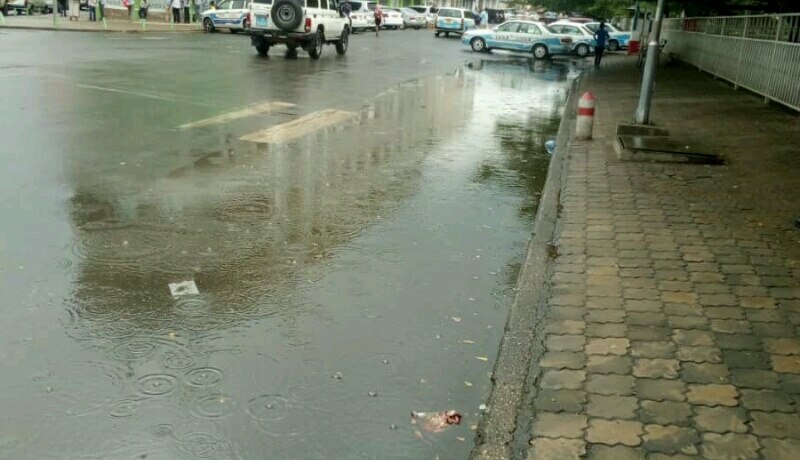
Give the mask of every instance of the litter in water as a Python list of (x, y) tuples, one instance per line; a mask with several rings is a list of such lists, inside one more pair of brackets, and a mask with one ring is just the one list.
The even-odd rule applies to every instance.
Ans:
[(486, 362), (488, 361), (488, 357), (480, 356), (476, 356), (477, 359), (482, 361)]
[(549, 140), (545, 142), (545, 148), (548, 154), (552, 155), (554, 153), (556, 146), (556, 141), (554, 140)]
[(198, 295), (199, 291), (193, 279), (192, 280), (185, 281), (174, 283), (169, 283), (168, 285), (172, 296), (176, 297), (188, 295)]
[(450, 425), (457, 425), (461, 423), (462, 416), (457, 410), (450, 410), (449, 411), (431, 412), (412, 412), (411, 416), (412, 418), (411, 423), (414, 425), (419, 425), (423, 430), (431, 432), (440, 432)]

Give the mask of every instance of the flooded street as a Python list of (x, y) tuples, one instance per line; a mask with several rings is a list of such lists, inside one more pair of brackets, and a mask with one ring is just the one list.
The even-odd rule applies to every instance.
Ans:
[[(310, 62), (256, 58), (242, 41), (215, 35), (215, 47), (231, 47), (211, 72), (196, 55), (208, 46), (194, 42), (164, 45), (164, 60), (156, 62), (144, 55), (162, 42), (109, 42), (66, 67), (26, 55), (17, 69), (3, 60), (3, 72), (21, 75), (3, 110), (16, 122), (3, 127), (5, 168), (0, 186), (4, 215), (0, 227), (0, 285), (4, 294), (0, 330), (0, 407), (13, 417), (0, 420), (0, 459), (464, 459), (469, 455), (480, 410), (490, 390), (491, 373), (549, 161), (543, 142), (555, 137), (572, 72), (566, 64), (492, 57), (477, 61), (453, 40), (418, 60), (437, 61), (436, 53), (448, 54), (433, 67), (414, 67), (401, 74), (402, 61), (376, 66), (372, 78), (357, 59)], [(411, 411), (460, 410), (462, 422), (435, 434), (411, 423)], [(412, 41), (393, 53), (412, 55), (433, 36), (407, 32)], [(54, 54), (85, 48), (78, 38), (55, 46)], [(358, 36), (350, 47), (381, 47), (372, 38)], [(170, 291), (170, 283), (187, 282), (199, 292)], [(292, 67), (312, 65), (317, 73), (292, 75)], [(114, 57), (130, 45), (131, 60)]]

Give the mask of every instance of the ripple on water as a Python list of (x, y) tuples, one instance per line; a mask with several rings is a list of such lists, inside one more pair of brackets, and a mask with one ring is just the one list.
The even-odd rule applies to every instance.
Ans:
[(180, 370), (190, 368), (196, 364), (196, 360), (191, 354), (175, 351), (171, 351), (164, 354), (162, 362), (165, 368), (175, 370)]
[(159, 396), (168, 394), (176, 389), (178, 380), (174, 376), (167, 374), (150, 374), (141, 377), (137, 381), (137, 388), (142, 394), (150, 396)]
[(182, 435), (176, 439), (178, 450), (194, 459), (226, 459), (230, 458), (233, 452), (231, 443), (221, 437), (208, 432), (201, 432), (190, 432)]
[(210, 418), (212, 419), (225, 417), (233, 413), (237, 408), (237, 402), (231, 397), (218, 392), (213, 392), (209, 394), (199, 396), (193, 400), (192, 405), (191, 412), (195, 415), (202, 418)]
[(112, 358), (122, 361), (135, 361), (147, 359), (155, 354), (158, 348), (156, 344), (147, 340), (136, 339), (120, 344), (113, 348), (110, 354)]
[(156, 261), (162, 253), (169, 252), (171, 232), (165, 229), (155, 230), (146, 230), (127, 228), (113, 229), (83, 230), (80, 237), (74, 239), (70, 246), (73, 253), (76, 257), (98, 265), (118, 267), (131, 272), (139, 272), (149, 266), (148, 262)]
[(109, 414), (114, 417), (128, 417), (134, 415), (139, 409), (140, 404), (139, 401), (132, 399), (124, 399), (113, 402), (110, 409)]
[(195, 387), (205, 387), (213, 385), (221, 381), (224, 376), (223, 372), (219, 369), (211, 367), (200, 368), (194, 369), (186, 373), (184, 380), (186, 384)]
[(174, 431), (174, 425), (163, 423), (165, 424), (159, 424), (154, 427), (152, 432), (156, 436), (160, 437), (164, 437), (172, 435)]

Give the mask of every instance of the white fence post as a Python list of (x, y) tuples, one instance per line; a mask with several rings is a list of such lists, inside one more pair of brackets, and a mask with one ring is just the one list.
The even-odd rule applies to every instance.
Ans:
[(744, 49), (746, 42), (748, 26), (749, 21), (749, 17), (745, 17), (744, 22), (743, 33), (740, 48), (740, 50), (737, 62), (736, 74), (733, 81), (734, 89), (738, 90), (739, 86), (739, 78)]
[[(774, 16), (778, 23), (776, 28), (775, 43), (773, 50), (772, 57), (770, 61), (770, 66), (773, 70), (775, 66), (775, 58), (777, 54), (778, 46), (780, 42), (780, 33), (781, 29), (782, 21), (780, 16)], [(764, 93), (765, 93), (764, 102), (766, 105), (770, 101), (769, 94), (771, 87), (773, 76), (775, 72), (771, 71), (772, 72), (768, 72), (767, 82), (765, 86)]]

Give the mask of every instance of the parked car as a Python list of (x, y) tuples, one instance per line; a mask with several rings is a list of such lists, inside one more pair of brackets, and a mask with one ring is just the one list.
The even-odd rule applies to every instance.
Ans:
[(585, 57), (592, 53), (595, 45), (594, 33), (582, 24), (569, 22), (564, 20), (560, 20), (548, 25), (551, 31), (557, 34), (568, 35), (572, 38), (572, 52), (581, 57)]
[(511, 20), (488, 30), (480, 29), (471, 30), (464, 33), (461, 40), (462, 44), (470, 46), (473, 51), (480, 52), (488, 52), (493, 49), (501, 49), (513, 51), (530, 52), (535, 59), (544, 59), (555, 54), (566, 54), (572, 51), (572, 41), (571, 37), (554, 33), (542, 22), (515, 20)]
[(399, 10), (390, 8), (383, 8), (382, 11), (383, 12), (382, 17), (382, 28), (387, 29), (405, 29), (405, 23), (402, 15)]
[[(609, 34), (609, 39), (607, 45), (607, 49), (610, 51), (616, 51), (623, 48), (627, 48), (631, 37), (631, 33), (623, 31), (610, 24), (606, 23), (605, 27)], [(591, 32), (596, 32), (599, 28), (599, 22), (591, 22), (584, 24)]]
[(17, 15), (25, 14), (29, 15), (33, 13), (33, 4), (27, 0), (8, 0), (6, 7), (6, 11), (10, 13), (12, 11)]
[(338, 56), (346, 54), (349, 44), (350, 24), (347, 18), (341, 16), (337, 0), (273, 0), (263, 0), (264, 4), (255, 0), (251, 5), (250, 16), (252, 20), (249, 31), (252, 44), (260, 55), (267, 55), (271, 46), (284, 43), (291, 52), (299, 47), (307, 51), (310, 58), (319, 60), (324, 44), (335, 45)]
[[(247, 0), (222, 0), (215, 9), (206, 10), (201, 13), (203, 29), (207, 32), (213, 32), (218, 29), (227, 29), (232, 33), (242, 31), (246, 31), (250, 25), (250, 2)], [(269, 6), (273, 0), (253, 0), (259, 2)]]
[(416, 29), (421, 29), (427, 27), (427, 20), (424, 14), (417, 11), (407, 7), (399, 8), (404, 21), (405, 27), (410, 27)]
[[(353, 33), (364, 30), (375, 28), (374, 9), (374, 2), (360, 1), (350, 1), (351, 9), (351, 13), (350, 17), (351, 21), (351, 29)], [(372, 8), (370, 10), (370, 3), (372, 4)]]
[(435, 36), (439, 37), (442, 32), (447, 37), (451, 33), (455, 33), (461, 35), (468, 30), (476, 28), (476, 26), (473, 14), (471, 11), (459, 8), (440, 8), (436, 16), (435, 27)]
[(414, 10), (424, 15), (426, 19), (426, 24), (434, 24), (436, 16), (438, 12), (438, 8), (437, 7), (422, 5), (414, 5), (407, 7)]

